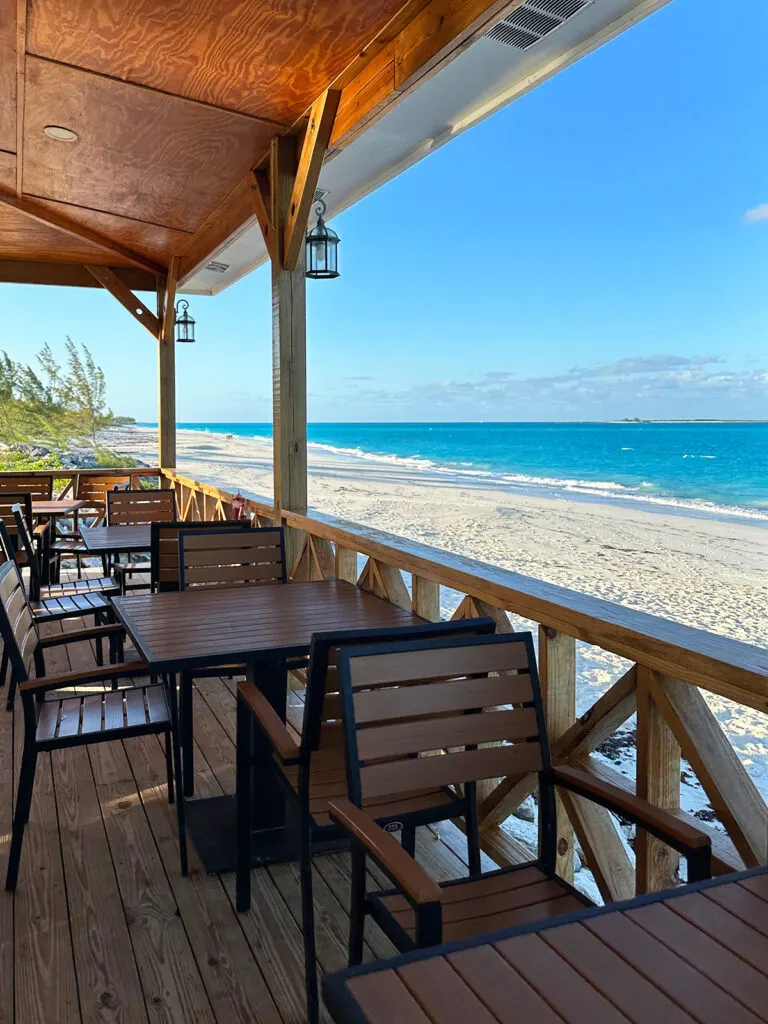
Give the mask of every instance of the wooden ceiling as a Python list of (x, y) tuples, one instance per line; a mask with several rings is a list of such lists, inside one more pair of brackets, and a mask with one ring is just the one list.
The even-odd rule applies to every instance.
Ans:
[[(31, 280), (50, 280), (53, 265), (108, 263), (154, 280), (177, 254), (190, 272), (251, 214), (250, 173), (264, 162), (273, 135), (301, 131), (311, 104), (331, 85), (343, 91), (332, 142), (338, 147), (443, 60), (517, 0), (0, 0), (0, 270), (12, 261), (29, 261)], [(77, 132), (77, 142), (54, 141), (43, 133), (47, 125), (59, 125)], [(82, 275), (62, 270), (62, 284), (80, 280)], [(4, 280), (24, 276), (15, 269)]]

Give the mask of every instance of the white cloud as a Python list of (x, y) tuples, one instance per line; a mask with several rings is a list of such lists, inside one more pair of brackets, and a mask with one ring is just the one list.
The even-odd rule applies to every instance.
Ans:
[(743, 216), (744, 222), (750, 224), (768, 221), (768, 202), (762, 203), (751, 209), (747, 210)]

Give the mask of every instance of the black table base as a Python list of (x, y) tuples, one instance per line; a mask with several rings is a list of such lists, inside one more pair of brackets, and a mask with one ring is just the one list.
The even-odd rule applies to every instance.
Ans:
[[(236, 798), (233, 794), (189, 801), (185, 805), (188, 837), (192, 842), (206, 872), (210, 874), (219, 874), (234, 871), (236, 866)], [(293, 807), (287, 805), (285, 825), (252, 830), (252, 867), (259, 867), (267, 864), (298, 860), (299, 854), (298, 824)], [(348, 848), (348, 842), (341, 836), (312, 842), (313, 854), (322, 854)]]

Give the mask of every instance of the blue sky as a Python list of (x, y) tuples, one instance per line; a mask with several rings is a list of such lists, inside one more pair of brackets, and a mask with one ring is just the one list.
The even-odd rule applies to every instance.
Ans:
[[(513, 420), (648, 417), (768, 417), (768, 301), (768, 77), (765, 73), (768, 3), (749, 0), (740, 5), (737, 38), (723, 20), (722, 0), (674, 0), (669, 6), (440, 150), (333, 222), (341, 237), (339, 280), (308, 283), (309, 420)], [(177, 349), (178, 420), (264, 421), (270, 418), (271, 343), (269, 277), (266, 266), (215, 298), (192, 298), (199, 344)], [(112, 408), (142, 420), (156, 419), (155, 343), (109, 296), (101, 291), (0, 285), (0, 345), (16, 359), (30, 359), (45, 341), (60, 352), (66, 334), (89, 345), (107, 374)]]

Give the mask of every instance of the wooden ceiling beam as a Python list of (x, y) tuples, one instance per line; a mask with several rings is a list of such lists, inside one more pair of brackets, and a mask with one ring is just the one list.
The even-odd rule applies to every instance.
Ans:
[(114, 256), (118, 256), (135, 266), (152, 273), (165, 276), (166, 268), (107, 237), (75, 222), (60, 213), (29, 199), (0, 189), (0, 202), (10, 206), (22, 213), (40, 222), (98, 246)]
[[(411, 0), (328, 88), (341, 91), (339, 117), (344, 109), (343, 128), (341, 134), (338, 119), (331, 137), (332, 152), (337, 152), (429, 77), (437, 72), (508, 13), (521, 5), (522, 0)], [(255, 212), (246, 194), (251, 191), (252, 177), (250, 173), (210, 215), (192, 237), (183, 251), (180, 284), (185, 284)], [(265, 153), (254, 167), (261, 170), (267, 166), (269, 154)], [(307, 114), (291, 129), (297, 135), (306, 120)]]
[(165, 284), (162, 327), (160, 338), (164, 343), (174, 343), (175, 309), (175, 302), (178, 277), (180, 266), (180, 257), (172, 256)]
[(330, 139), (341, 94), (339, 90), (328, 89), (316, 101), (311, 109), (300, 155), (283, 236), (283, 267), (288, 270), (295, 269), (302, 249), (314, 194)]
[[(58, 286), (95, 288), (103, 286), (87, 271), (87, 265), (80, 263), (69, 263), (20, 259), (0, 259), (0, 283), (51, 285)], [(156, 276), (138, 268), (120, 266), (110, 268), (129, 288), (139, 291), (149, 291), (155, 288)]]
[(148, 308), (113, 272), (109, 267), (101, 265), (85, 265), (88, 271), (104, 288), (110, 292), (139, 323), (149, 331), (156, 340), (160, 340), (161, 334), (161, 326), (159, 318), (151, 312)]

